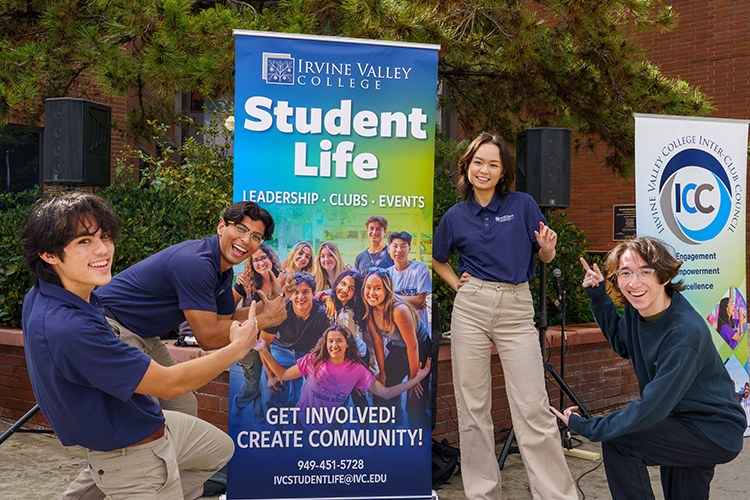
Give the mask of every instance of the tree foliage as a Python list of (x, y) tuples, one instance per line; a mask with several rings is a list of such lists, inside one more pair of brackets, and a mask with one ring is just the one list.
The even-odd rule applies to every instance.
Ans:
[(205, 0), (0, 0), (0, 122), (35, 122), (43, 111), (44, 98), (67, 96), (84, 75), (92, 79), (106, 95), (131, 97), (135, 103), (129, 114), (127, 128), (135, 137), (147, 137), (149, 120), (169, 121), (176, 92), (193, 91), (210, 98), (232, 95), (234, 58), (233, 28), (440, 44), (441, 106), (457, 113), (466, 129), (495, 131), (512, 143), (517, 131), (533, 126), (566, 126), (579, 132), (577, 146), (604, 146), (609, 153), (605, 162), (614, 172), (627, 173), (634, 154), (633, 112), (704, 116), (712, 109), (705, 96), (685, 82), (666, 78), (646, 60), (634, 36), (642, 30), (666, 30), (675, 25), (677, 14), (659, 0), (283, 0), (273, 1)]

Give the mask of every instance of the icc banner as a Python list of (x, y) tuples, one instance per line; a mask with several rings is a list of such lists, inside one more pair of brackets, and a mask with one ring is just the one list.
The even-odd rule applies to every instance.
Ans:
[[(276, 366), (253, 352), (230, 371), (229, 433), (235, 442), (235, 454), (228, 467), (228, 499), (325, 498), (431, 498), (431, 441), (429, 375), (419, 385), (384, 393), (385, 387), (401, 387), (427, 359), (430, 343), (431, 254), (437, 66), (439, 46), (290, 34), (236, 31), (234, 201), (253, 200), (270, 212), (275, 222), (274, 236), (237, 272), (239, 285), (248, 295), (263, 289), (270, 269), (298, 277), (297, 291), (288, 300), (286, 321), (262, 333)], [(332, 323), (343, 325), (352, 335), (340, 334), (346, 350), (342, 364)], [(409, 320), (399, 325), (394, 310), (408, 311)], [(408, 255), (408, 268), (396, 269), (395, 260), (404, 263)]]
[(748, 121), (635, 114), (635, 127), (637, 232), (639, 236), (653, 236), (665, 241), (675, 249), (677, 258), (684, 261), (679, 274), (687, 286), (684, 295), (709, 324), (715, 345), (739, 392), (748, 380), (748, 346), (746, 290), (746, 184)]

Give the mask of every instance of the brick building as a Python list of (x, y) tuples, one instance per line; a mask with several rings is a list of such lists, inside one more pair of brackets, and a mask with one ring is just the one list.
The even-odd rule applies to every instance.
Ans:
[[(719, 118), (750, 119), (750, 32), (746, 29), (750, 15), (750, 4), (725, 0), (710, 2), (695, 0), (676, 0), (670, 3), (680, 16), (677, 28), (667, 33), (651, 33), (639, 36), (647, 58), (660, 68), (665, 76), (685, 80), (709, 96), (716, 108), (713, 116)], [(615, 176), (603, 166), (604, 155), (581, 150), (572, 154), (570, 207), (567, 211), (570, 220), (587, 235), (591, 251), (602, 252), (612, 247), (613, 205), (635, 203), (635, 179), (624, 179)], [(627, 403), (637, 396), (637, 388), (630, 364), (615, 355), (595, 328), (579, 328), (578, 332), (569, 331), (572, 358), (570, 369), (578, 374), (580, 383), (573, 388), (591, 412)], [(18, 332), (0, 331), (0, 417), (17, 419), (34, 404)], [(440, 439), (446, 436), (452, 443), (457, 441), (457, 419), (452, 391), (449, 350), (442, 348), (439, 365), (437, 426), (434, 434)], [(225, 428), (228, 405), (228, 377), (226, 373), (198, 392), (201, 417)], [(113, 119), (112, 148), (112, 170), (126, 142), (122, 129), (128, 100), (112, 101), (105, 99), (85, 83), (78, 83), (70, 96), (89, 99), (111, 106)], [(493, 414), (497, 429), (509, 426), (509, 416), (501, 367), (495, 358), (493, 365)], [(176, 107), (194, 107), (186, 95), (176, 103)], [(46, 423), (39, 414), (32, 422), (39, 425)], [(557, 336), (551, 330), (554, 348)], [(42, 129), (33, 129), (41, 136)], [(455, 127), (455, 122), (443, 124)]]
[[(639, 37), (648, 60), (660, 68), (665, 77), (682, 79), (709, 96), (716, 109), (712, 116), (717, 118), (750, 119), (750, 33), (747, 29), (747, 23), (750, 19), (750, 3), (723, 1), (708, 2), (696, 0), (676, 0), (669, 2), (679, 15), (678, 26), (668, 33), (650, 33)], [(591, 251), (607, 251), (612, 245), (613, 204), (635, 204), (635, 179), (620, 179), (603, 168), (603, 157), (582, 151), (578, 154), (573, 153), (571, 160), (571, 204), (567, 212), (570, 220), (587, 235)]]

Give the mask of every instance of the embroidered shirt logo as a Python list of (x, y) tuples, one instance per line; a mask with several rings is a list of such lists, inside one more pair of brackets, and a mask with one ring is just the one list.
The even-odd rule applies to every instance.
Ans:
[(509, 214), (511, 215), (497, 216), (495, 218), (496, 222), (500, 222), (501, 223), (510, 221), (514, 219), (514, 215), (513, 214)]

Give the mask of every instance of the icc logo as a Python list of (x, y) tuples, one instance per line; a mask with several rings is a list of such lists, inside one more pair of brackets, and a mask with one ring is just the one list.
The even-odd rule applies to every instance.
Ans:
[(727, 174), (717, 159), (705, 151), (694, 149), (686, 149), (675, 155), (667, 164), (662, 174), (659, 190), (659, 204), (666, 224), (676, 237), (687, 244), (698, 244), (711, 240), (720, 234), (728, 222), (731, 210), (731, 185)]
[(268, 84), (294, 85), (294, 69), (295, 59), (291, 57), (291, 54), (267, 53), (263, 52), (263, 58), (262, 77)]

